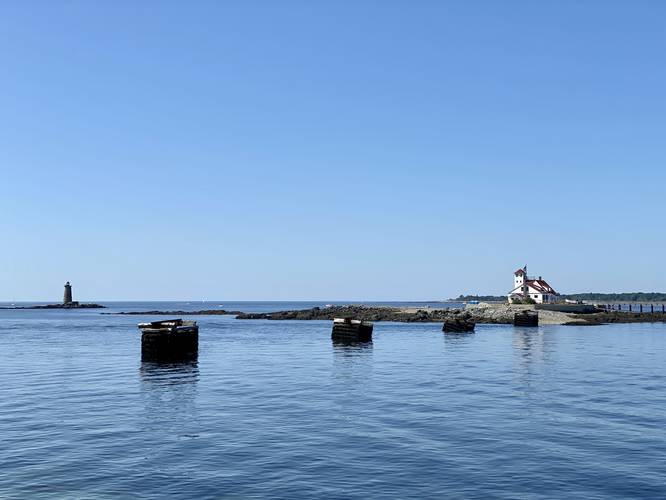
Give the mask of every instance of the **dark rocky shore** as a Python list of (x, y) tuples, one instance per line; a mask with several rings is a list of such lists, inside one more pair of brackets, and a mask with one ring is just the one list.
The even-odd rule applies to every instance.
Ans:
[[(237, 315), (237, 319), (298, 320), (329, 320), (346, 317), (368, 321), (417, 322), (436, 322), (453, 321), (464, 316), (474, 322), (482, 324), (513, 324), (514, 308), (499, 305), (484, 308), (450, 309), (440, 309), (407, 311), (403, 309), (386, 307), (341, 306), (327, 308), (315, 308), (303, 310), (282, 311), (266, 313), (242, 313)], [(549, 311), (539, 311), (539, 315), (544, 317), (544, 324), (549, 323), (571, 325), (596, 325), (614, 323), (666, 322), (666, 314), (658, 313), (633, 313), (613, 311), (590, 314), (562, 314), (563, 320), (547, 321), (546, 318), (554, 315)]]
[(240, 311), (212, 310), (185, 311), (183, 310), (165, 311), (153, 310), (151, 311), (136, 311), (124, 312), (104, 313), (100, 313), (106, 315), (149, 315), (174, 316), (201, 315), (232, 315), (237, 316), (244, 313)]
[(648, 312), (640, 313), (612, 311), (581, 315), (573, 315), (575, 319), (564, 324), (569, 325), (587, 325), (592, 326), (613, 323), (627, 323), (666, 322), (666, 314), (659, 312), (652, 313)]
[[(244, 313), (237, 315), (237, 319), (243, 320), (250, 319), (283, 320), (331, 320), (335, 318), (349, 318), (377, 322), (381, 321), (402, 322), (440, 322), (466, 313), (459, 309), (434, 309), (430, 310), (420, 309), (413, 311), (408, 311), (399, 308), (385, 307), (345, 306), (337, 306), (324, 308), (317, 307), (303, 310), (281, 311), (266, 313)], [(497, 323), (502, 321), (487, 321)]]
[(271, 312), (267, 313), (248, 313), (240, 311), (210, 310), (186, 311), (182, 310), (164, 311), (157, 310), (147, 311), (135, 311), (108, 313), (101, 313), (111, 315), (146, 315), (175, 316), (208, 315), (232, 315), (239, 319), (295, 320), (331, 320), (335, 318), (351, 318), (369, 321), (425, 322), (440, 322), (449, 314), (457, 314), (460, 310), (453, 310), (449, 313), (443, 310), (421, 310), (414, 312), (407, 312), (398, 308), (384, 307), (344, 306), (321, 308), (317, 307), (309, 309)]

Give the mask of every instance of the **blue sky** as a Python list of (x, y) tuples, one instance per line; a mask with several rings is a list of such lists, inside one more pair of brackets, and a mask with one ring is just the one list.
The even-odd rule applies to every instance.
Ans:
[(302, 299), (409, 300), (446, 298), (461, 293), (504, 293), (512, 287), (512, 271), (525, 264), (560, 291), (666, 291), (664, 212), (666, 189), (666, 80), (664, 22), (666, 5), (657, 1), (591, 1), (415, 2), (401, 1), (149, 2), (4, 2), (0, 9), (0, 111), (0, 227), (4, 245), (0, 245), (0, 299), (32, 300), (59, 299), (64, 281), (71, 280), (81, 300), (201, 299), (290, 300)]

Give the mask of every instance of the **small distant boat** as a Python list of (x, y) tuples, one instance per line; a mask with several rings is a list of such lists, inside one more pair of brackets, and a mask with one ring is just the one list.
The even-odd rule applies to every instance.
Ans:
[(479, 300), (471, 300), (467, 303), (472, 304), (479, 304)]

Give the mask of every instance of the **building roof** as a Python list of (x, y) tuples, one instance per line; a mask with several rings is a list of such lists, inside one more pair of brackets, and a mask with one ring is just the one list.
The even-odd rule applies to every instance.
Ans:
[(526, 284), (541, 293), (554, 294), (558, 294), (545, 280), (541, 279), (536, 279), (534, 280), (526, 280)]
[(524, 284), (514, 288), (509, 294), (523, 295), (522, 294), (523, 285), (524, 286), (530, 287), (538, 293), (542, 294), (559, 295), (545, 280), (541, 279), (536, 280), (526, 280)]
[(514, 274), (515, 275), (525, 275), (526, 273), (526, 272), (523, 268), (519, 268)]

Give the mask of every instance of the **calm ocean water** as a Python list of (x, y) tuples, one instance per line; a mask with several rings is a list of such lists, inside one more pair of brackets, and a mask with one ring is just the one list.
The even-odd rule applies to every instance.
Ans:
[[(479, 325), (475, 334), (446, 336), (437, 324), (376, 323), (373, 343), (365, 346), (337, 346), (330, 341), (330, 322), (238, 321), (222, 316), (196, 317), (201, 326), (199, 362), (174, 366), (140, 363), (140, 336), (135, 323), (149, 318), (138, 316), (103, 316), (97, 311), (0, 311), (0, 498), (11, 498), (509, 498), (666, 498), (666, 324), (643, 324), (590, 327), (545, 326), (532, 330), (499, 325)], [(184, 309), (183, 303), (114, 303), (113, 309)], [(286, 303), (222, 303), (225, 309), (268, 310), (294, 307)], [(212, 307), (193, 302), (193, 309)]]

